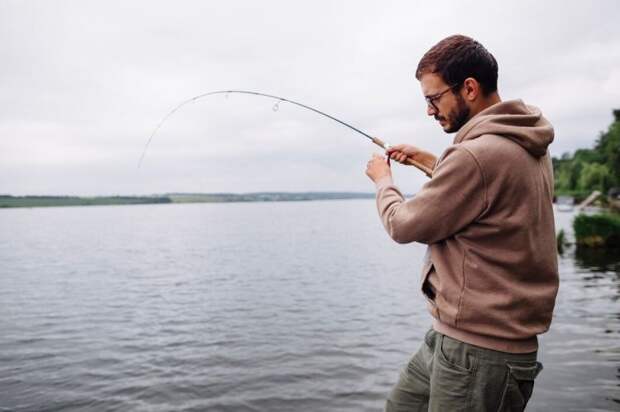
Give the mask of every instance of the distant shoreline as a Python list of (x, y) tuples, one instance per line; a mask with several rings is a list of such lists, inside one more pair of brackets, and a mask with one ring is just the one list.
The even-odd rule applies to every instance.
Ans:
[(254, 193), (172, 193), (158, 195), (138, 196), (97, 196), (91, 197), (69, 196), (22, 196), (0, 195), (0, 208), (22, 208), (45, 207), (78, 206), (102, 206), (148, 204), (189, 203), (219, 203), (242, 202), (271, 202), (294, 201), (335, 200), (358, 199), (368, 199), (376, 197), (374, 193), (352, 192), (258, 192)]

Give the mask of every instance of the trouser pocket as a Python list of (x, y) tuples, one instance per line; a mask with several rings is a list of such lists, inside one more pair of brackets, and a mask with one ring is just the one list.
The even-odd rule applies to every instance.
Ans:
[(532, 394), (535, 380), (540, 371), (544, 368), (540, 362), (526, 362), (508, 361), (506, 364), (506, 380), (498, 412), (517, 411), (523, 411), (525, 408)]
[(430, 394), (428, 412), (470, 412), (478, 409), (472, 407), (472, 394), (475, 387), (475, 373), (477, 362), (470, 352), (467, 344), (448, 337), (436, 332), (436, 339), (434, 348), (432, 368), (430, 379)]

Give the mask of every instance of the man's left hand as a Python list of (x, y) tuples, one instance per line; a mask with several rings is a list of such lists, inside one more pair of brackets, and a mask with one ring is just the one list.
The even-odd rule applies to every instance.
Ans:
[(366, 173), (373, 182), (376, 182), (382, 178), (387, 176), (391, 176), (391, 169), (387, 162), (385, 157), (377, 154), (373, 154), (373, 157), (369, 161), (367, 165)]

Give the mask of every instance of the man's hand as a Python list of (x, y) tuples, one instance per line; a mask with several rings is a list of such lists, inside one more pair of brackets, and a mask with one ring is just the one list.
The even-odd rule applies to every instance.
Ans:
[(373, 154), (373, 157), (369, 161), (367, 165), (366, 173), (373, 182), (376, 182), (380, 179), (387, 176), (391, 176), (391, 171), (390, 167), (387, 162), (386, 158), (382, 156), (377, 154)]
[(386, 150), (386, 155), (398, 162), (407, 165), (413, 165), (408, 160), (408, 158), (418, 162), (432, 171), (434, 168), (435, 163), (437, 159), (433, 154), (422, 150), (414, 146), (405, 144), (393, 145)]

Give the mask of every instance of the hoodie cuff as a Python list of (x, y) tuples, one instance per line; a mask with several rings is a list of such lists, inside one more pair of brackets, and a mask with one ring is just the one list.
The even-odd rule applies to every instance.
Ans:
[(377, 190), (378, 191), (388, 186), (389, 186), (393, 185), (393, 181), (392, 177), (388, 175), (379, 179), (375, 182), (375, 186)]

